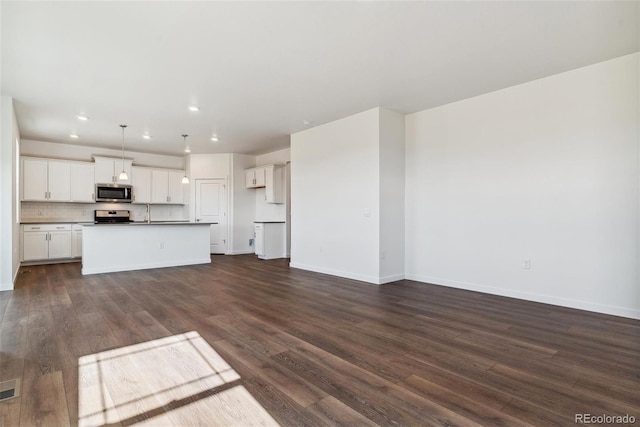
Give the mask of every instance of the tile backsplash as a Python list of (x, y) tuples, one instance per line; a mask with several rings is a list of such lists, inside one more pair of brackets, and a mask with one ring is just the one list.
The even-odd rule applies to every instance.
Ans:
[[(148, 219), (147, 205), (129, 204), (101, 203), (65, 203), (43, 202), (21, 202), (21, 220), (32, 220), (36, 219), (49, 220), (59, 220), (73, 222), (93, 222), (94, 218), (94, 210), (130, 210), (133, 221), (144, 221)], [(189, 210), (187, 205), (149, 205), (150, 219), (154, 221), (188, 220)]]

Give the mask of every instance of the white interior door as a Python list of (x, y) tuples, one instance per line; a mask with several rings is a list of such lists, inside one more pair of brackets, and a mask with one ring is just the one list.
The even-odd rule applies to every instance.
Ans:
[(226, 179), (196, 179), (196, 199), (195, 203), (196, 217), (196, 222), (207, 223), (211, 223), (210, 230), (210, 253), (226, 253), (227, 249), (227, 184)]

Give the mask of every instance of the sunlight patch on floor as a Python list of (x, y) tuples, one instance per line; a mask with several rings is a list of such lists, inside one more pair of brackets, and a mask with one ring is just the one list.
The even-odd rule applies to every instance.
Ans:
[(239, 382), (240, 377), (212, 347), (195, 331), (81, 357), (79, 361), (78, 407), (79, 415), (79, 426), (98, 426), (115, 423), (126, 425), (278, 425), (275, 421)]

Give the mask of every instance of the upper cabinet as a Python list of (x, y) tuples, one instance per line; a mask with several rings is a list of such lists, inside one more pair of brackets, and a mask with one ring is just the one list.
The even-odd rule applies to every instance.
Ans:
[(253, 168), (245, 170), (245, 180), (246, 188), (256, 188), (265, 187), (266, 183), (265, 168), (263, 167), (256, 167), (258, 168)]
[(265, 177), (266, 181), (265, 190), (265, 199), (267, 203), (279, 204), (284, 203), (284, 197), (285, 193), (284, 189), (285, 181), (285, 167), (282, 165), (269, 165), (265, 167)]
[[(95, 183), (100, 184), (108, 183), (131, 184), (131, 179), (132, 159), (123, 159), (103, 157), (94, 157), (95, 163)], [(128, 177), (128, 180), (120, 180), (119, 175), (124, 170)]]
[(94, 172), (95, 168), (93, 163), (83, 162), (75, 162), (70, 164), (71, 190), (71, 202), (83, 202), (90, 203), (95, 201), (95, 189)]
[(151, 203), (151, 182), (152, 168), (133, 166), (131, 170), (131, 180), (133, 188), (133, 194), (132, 203), (138, 203), (147, 204)]
[(184, 192), (185, 184), (182, 184), (182, 179), (184, 175), (184, 171), (178, 170), (171, 170), (153, 169), (151, 172), (151, 203), (158, 204), (185, 204), (184, 199), (185, 190)]
[(277, 165), (271, 164), (245, 170), (245, 183), (247, 188), (256, 188), (265, 187), (265, 199), (267, 203), (273, 203), (277, 204), (284, 203), (284, 188), (285, 178), (284, 173), (285, 169), (284, 165)]
[(21, 200), (28, 201), (38, 201), (67, 202), (71, 201), (71, 162), (58, 160), (22, 157), (21, 161), (22, 181), (22, 195)]
[(82, 162), (50, 159), (22, 157), (21, 161), (22, 181), (22, 201), (74, 202), (92, 203), (95, 199), (94, 194), (95, 189), (94, 180), (94, 164), (89, 162)]
[(95, 203), (95, 184), (106, 184), (114, 182), (123, 184), (127, 183), (133, 186), (132, 202), (144, 204), (173, 204), (184, 205), (188, 196), (187, 185), (183, 184), (182, 180), (185, 175), (185, 170), (166, 169), (132, 166), (132, 161), (125, 159), (125, 170), (129, 179), (125, 181), (119, 181), (118, 176), (122, 170), (122, 159), (99, 157), (94, 157), (95, 162), (87, 162), (29, 157), (21, 157), (21, 200), (28, 201)]

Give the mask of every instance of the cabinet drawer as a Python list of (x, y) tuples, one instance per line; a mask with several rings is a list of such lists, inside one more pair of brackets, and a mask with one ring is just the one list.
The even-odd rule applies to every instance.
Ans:
[(23, 228), (25, 232), (36, 231), (71, 231), (71, 224), (30, 224), (28, 225), (24, 225)]

